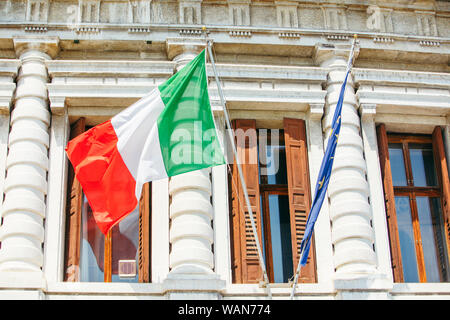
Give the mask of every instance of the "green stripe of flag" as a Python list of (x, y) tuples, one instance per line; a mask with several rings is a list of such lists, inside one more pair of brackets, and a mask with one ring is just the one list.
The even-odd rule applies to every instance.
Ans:
[(218, 140), (210, 105), (207, 87), (207, 80), (205, 68), (205, 49), (199, 55), (167, 81), (159, 86), (159, 89), (165, 108), (158, 118), (158, 128), (159, 138), (163, 160), (168, 176), (172, 176), (183, 173), (226, 163)]

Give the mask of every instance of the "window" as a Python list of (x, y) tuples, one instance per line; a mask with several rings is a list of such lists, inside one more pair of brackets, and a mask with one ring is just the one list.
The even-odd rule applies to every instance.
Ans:
[(260, 186), (261, 209), (262, 217), (261, 223), (263, 227), (263, 241), (269, 279), (272, 282), (278, 283), (288, 282), (289, 278), (293, 276), (292, 252), (289, 207), (288, 189), (286, 169), (286, 154), (284, 140), (284, 132), (276, 129), (271, 130), (259, 130), (258, 145), (259, 180)]
[[(78, 181), (74, 177), (73, 169), (70, 165), (68, 181), (68, 193), (66, 227), (65, 277), (65, 281), (98, 282), (150, 282), (149, 263), (150, 252), (149, 245), (150, 212), (149, 208), (150, 198), (150, 184), (144, 185), (138, 208), (126, 217), (110, 230), (106, 237), (102, 234), (96, 224), (90, 207)], [(85, 131), (85, 119), (81, 118), (71, 127), (71, 139)]]
[[(286, 283), (292, 278), (299, 259), (298, 249), (304, 232), (311, 201), (308, 173), (306, 142), (305, 121), (297, 119), (284, 119), (284, 130), (268, 130), (262, 129), (256, 130), (256, 120), (233, 120), (235, 130), (236, 144), (257, 228), (258, 235), (265, 258), (269, 281), (273, 283)], [(245, 204), (242, 187), (238, 177), (236, 164), (234, 164), (230, 178), (230, 212), (231, 218), (233, 281), (237, 283), (257, 283), (262, 280), (262, 276), (255, 241), (250, 223), (249, 214)], [(311, 250), (308, 263), (302, 270), (299, 278), (300, 282), (315, 282), (314, 250)]]
[(383, 124), (378, 129), (379, 146), (386, 201), (394, 277), (395, 282), (448, 282), (450, 278), (449, 259), (449, 237), (448, 190), (449, 186), (447, 166), (440, 128), (435, 129), (432, 136), (422, 135), (411, 135), (387, 134)]

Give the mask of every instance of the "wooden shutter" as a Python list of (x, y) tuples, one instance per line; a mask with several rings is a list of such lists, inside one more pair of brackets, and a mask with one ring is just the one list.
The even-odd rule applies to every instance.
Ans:
[(442, 189), (442, 204), (443, 218), (445, 227), (447, 250), (450, 250), (450, 207), (450, 189), (449, 174), (443, 141), (441, 129), (438, 125), (434, 130), (432, 136), (434, 157), (435, 157), (436, 164), (438, 176), (440, 180), (440, 184)]
[[(232, 238), (232, 246), (233, 278), (235, 283), (257, 283), (263, 279), (261, 268), (259, 262), (257, 249), (255, 239), (253, 235), (249, 214), (245, 203), (245, 199), (236, 164), (234, 160), (231, 181), (232, 194), (231, 203), (231, 218), (232, 226), (231, 230)], [(237, 143), (237, 151), (241, 161), (241, 164), (249, 198), (255, 221), (259, 239), (261, 240), (261, 218), (260, 207), (259, 176), (257, 158), (257, 143), (256, 124), (255, 120), (233, 120), (233, 126), (235, 130), (242, 129), (247, 136), (245, 144)], [(250, 163), (249, 159), (254, 160), (256, 159), (255, 163)]]
[(142, 194), (139, 203), (139, 229), (138, 268), (138, 272), (139, 282), (150, 282), (150, 192), (150, 183), (143, 184)]
[[(80, 249), (79, 245), (81, 232), (81, 214), (83, 199), (82, 188), (75, 176), (73, 168), (69, 161), (67, 192), (66, 221), (66, 243), (65, 266), (65, 275), (64, 277), (65, 281), (69, 281), (74, 282), (79, 280), (79, 271)], [(71, 126), (70, 139), (74, 138), (85, 131), (85, 118), (80, 118)]]
[[(300, 244), (305, 231), (307, 218), (311, 205), (311, 200), (306, 138), (305, 121), (300, 119), (294, 119), (284, 118), (284, 128), (286, 152), (286, 157), (288, 185), (292, 246), (294, 269), (295, 272), (300, 257), (299, 252)], [(299, 282), (308, 283), (316, 282), (315, 250), (311, 249), (309, 255), (307, 263), (301, 270), (299, 278)], [(310, 247), (314, 249), (314, 237)]]
[(383, 123), (377, 127), (377, 136), (380, 164), (384, 190), (386, 214), (389, 232), (391, 256), (391, 260), (394, 280), (396, 282), (403, 282), (403, 271), (400, 247), (400, 243), (398, 231), (395, 204), (395, 200), (389, 156), (388, 141), (385, 125)]

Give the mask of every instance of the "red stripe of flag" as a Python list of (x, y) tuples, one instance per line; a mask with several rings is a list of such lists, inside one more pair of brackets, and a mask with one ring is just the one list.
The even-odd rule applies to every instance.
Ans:
[(69, 142), (66, 148), (67, 155), (74, 168), (76, 177), (82, 186), (85, 195), (92, 209), (94, 217), (102, 233), (106, 235), (109, 229), (137, 207), (138, 200), (135, 195), (136, 182), (123, 160), (117, 148), (117, 143), (118, 139), (110, 120), (92, 128)]

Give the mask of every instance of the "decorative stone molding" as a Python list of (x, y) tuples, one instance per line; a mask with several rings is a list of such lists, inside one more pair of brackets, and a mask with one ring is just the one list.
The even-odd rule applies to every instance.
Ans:
[(151, 0), (130, 0), (128, 3), (128, 23), (133, 24), (149, 24), (151, 21)]
[(431, 47), (438, 47), (440, 46), (440, 42), (438, 41), (434, 41), (422, 40), (420, 41), (419, 42), (420, 46)]
[(47, 22), (48, 20), (49, 6), (49, 0), (27, 0), (26, 17), (26, 21), (31, 22)]
[(290, 39), (300, 39), (301, 35), (300, 33), (288, 32), (281, 32), (278, 34), (279, 38)]
[(373, 40), (374, 43), (392, 44), (396, 41), (393, 38), (389, 37), (374, 37)]
[(75, 30), (77, 34), (96, 34), (100, 33), (100, 28), (96, 27), (89, 27), (85, 26), (87, 27), (77, 27)]
[(78, 17), (77, 22), (80, 23), (99, 23), (100, 21), (100, 10), (101, 0), (78, 0)]
[(199, 37), (203, 35), (203, 31), (200, 29), (180, 29), (179, 34), (182, 36)]
[(233, 30), (229, 32), (229, 35), (232, 37), (250, 37), (252, 36), (252, 32), (250, 31), (243, 31), (237, 30)]
[(437, 37), (438, 33), (435, 16), (435, 12), (423, 11), (415, 11), (416, 15), (417, 23), (418, 34), (424, 36), (428, 36)]
[(202, 22), (201, 10), (202, 0), (178, 0), (179, 4), (179, 23), (182, 24), (186, 24), (190, 25), (195, 24), (201, 24)]
[(48, 31), (47, 27), (45, 26), (25, 26), (24, 30), (27, 32), (44, 33)]
[(250, 26), (250, 6), (251, 0), (228, 0), (229, 16), (229, 24), (235, 26)]
[(375, 5), (371, 5), (367, 7), (367, 14), (369, 15), (366, 22), (366, 27), (370, 30), (378, 32), (389, 33), (395, 32), (394, 31), (392, 20), (392, 15), (393, 9), (381, 8)]
[(151, 33), (150, 28), (133, 27), (131, 28), (129, 28), (128, 31), (130, 33)]
[(349, 36), (348, 35), (336, 34), (327, 34), (327, 40), (331, 40), (334, 41), (332, 40), (343, 41), (347, 41), (349, 40)]
[(325, 25), (324, 27), (327, 29), (334, 30), (348, 30), (346, 12), (344, 8), (338, 6), (332, 5), (323, 5), (322, 8), (324, 17)]
[(278, 27), (287, 28), (299, 28), (299, 22), (297, 10), (297, 3), (288, 1), (275, 1), (277, 17), (277, 23)]

